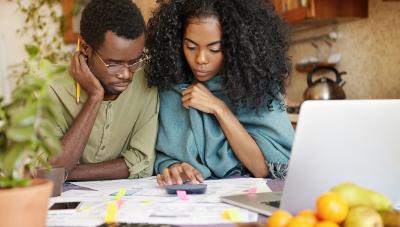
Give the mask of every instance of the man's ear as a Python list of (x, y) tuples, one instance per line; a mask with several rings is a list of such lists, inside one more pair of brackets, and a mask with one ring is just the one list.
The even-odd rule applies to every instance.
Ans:
[(87, 44), (85, 40), (83, 40), (81, 36), (79, 37), (80, 41), (80, 51), (86, 56), (88, 56), (90, 51), (91, 51), (91, 47)]

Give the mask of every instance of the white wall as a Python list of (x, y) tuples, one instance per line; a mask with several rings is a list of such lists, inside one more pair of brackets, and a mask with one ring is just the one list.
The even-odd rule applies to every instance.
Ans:
[(29, 39), (19, 36), (15, 31), (23, 25), (23, 15), (19, 13), (16, 5), (14, 2), (10, 2), (6, 0), (0, 0), (0, 85), (0, 94), (7, 98), (9, 97), (9, 93), (13, 86), (11, 85), (13, 84), (10, 79), (11, 67), (12, 66), (22, 61), (26, 56), (23, 48), (23, 44), (27, 42)]
[[(0, 0), (0, 94), (8, 98), (10, 92), (14, 86), (15, 82), (13, 80), (13, 67), (27, 58), (24, 48), (24, 44), (27, 44), (30, 40), (31, 35), (27, 34), (23, 36), (17, 33), (17, 29), (23, 28), (25, 15), (19, 12), (17, 5), (14, 1), (11, 2), (7, 0)], [(48, 30), (48, 37), (43, 37), (44, 42), (50, 42), (53, 36), (58, 30), (58, 25), (52, 22), (50, 18), (47, 22)], [(61, 5), (55, 6), (55, 9), (57, 14), (61, 15)], [(73, 47), (69, 46), (64, 50), (69, 51), (73, 49)], [(29, 3), (31, 0), (24, 0), (23, 3)], [(49, 14), (43, 9), (42, 13)]]
[(0, 96), (2, 96), (4, 97), (6, 101), (8, 101), (10, 97), (10, 90), (11, 88), (9, 84), (9, 80), (7, 80), (6, 58), (5, 53), (5, 48), (4, 35), (2, 34), (0, 34)]
[(146, 22), (151, 16), (151, 13), (157, 6), (156, 0), (133, 0), (137, 5), (138, 7), (141, 11)]
[(4, 51), (6, 55), (6, 65), (12, 65), (17, 63), (21, 61), (25, 56), (23, 45), (30, 39), (22, 37), (16, 33), (17, 29), (22, 27), (24, 18), (22, 14), (17, 9), (16, 3), (5, 0), (0, 0), (0, 34), (4, 36), (5, 49)]

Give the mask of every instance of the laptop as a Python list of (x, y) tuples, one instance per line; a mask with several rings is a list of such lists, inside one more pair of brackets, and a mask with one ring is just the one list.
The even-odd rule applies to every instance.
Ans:
[(287, 178), (282, 193), (258, 193), (254, 196), (245, 194), (221, 197), (222, 201), (266, 215), (269, 215), (278, 208), (283, 209), (295, 214), (304, 209), (315, 209), (315, 202), (319, 195), (340, 183), (347, 182), (352, 182), (364, 187), (383, 193), (393, 201), (396, 205), (400, 204), (400, 100), (330, 100), (328, 101), (307, 101), (302, 104), (293, 145)]

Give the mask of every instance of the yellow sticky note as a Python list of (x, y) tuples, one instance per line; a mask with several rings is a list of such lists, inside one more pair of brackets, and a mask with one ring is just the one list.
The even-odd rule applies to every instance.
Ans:
[(126, 193), (126, 189), (124, 188), (120, 188), (118, 192), (113, 198), (113, 200), (120, 200)]
[(240, 222), (241, 218), (240, 217), (240, 212), (235, 208), (230, 208), (232, 209), (228, 209), (223, 212), (222, 217), (224, 220), (228, 220), (232, 222)]
[(109, 224), (112, 223), (116, 223), (117, 208), (118, 208), (117, 204), (115, 203), (108, 203), (106, 211), (105, 222), (105, 223)]
[(225, 220), (230, 220), (230, 216), (228, 211), (226, 210), (225, 210), (222, 215), (222, 218)]

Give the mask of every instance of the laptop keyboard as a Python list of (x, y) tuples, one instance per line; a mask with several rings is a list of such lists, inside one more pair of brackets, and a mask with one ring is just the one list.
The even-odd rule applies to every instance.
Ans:
[(261, 204), (271, 206), (277, 208), (279, 208), (280, 205), (280, 201), (278, 200), (279, 201), (274, 201), (260, 202)]

